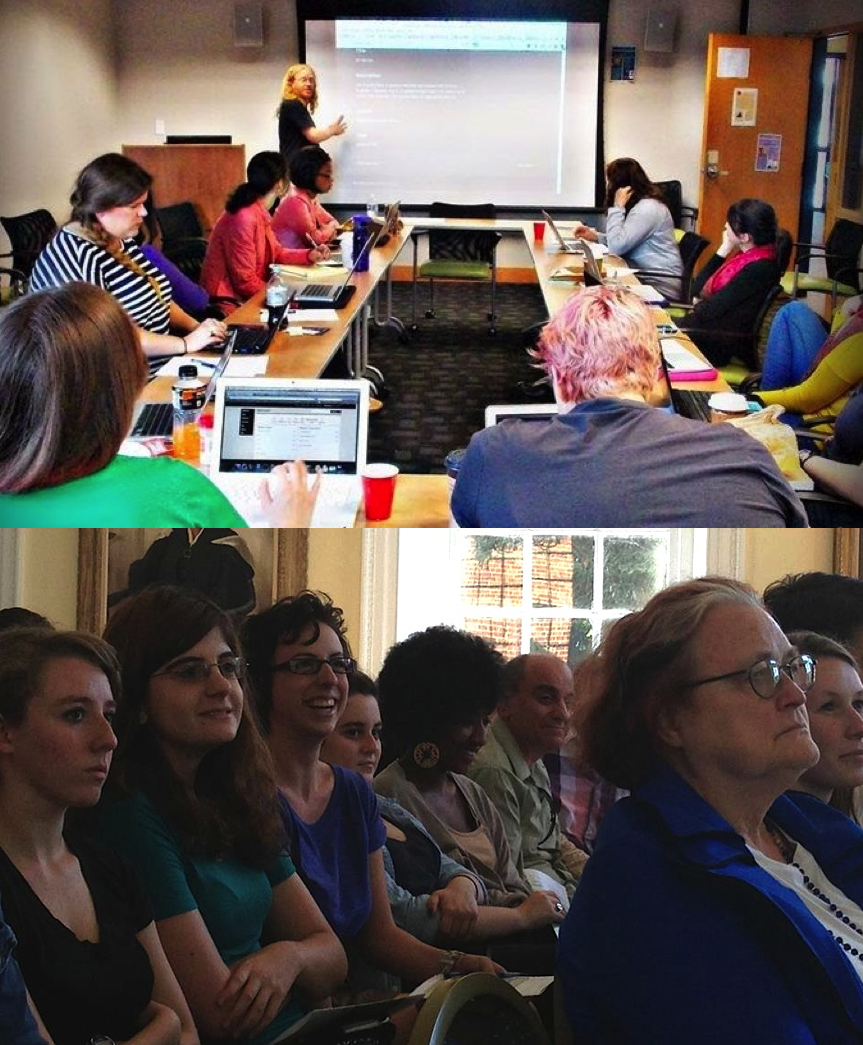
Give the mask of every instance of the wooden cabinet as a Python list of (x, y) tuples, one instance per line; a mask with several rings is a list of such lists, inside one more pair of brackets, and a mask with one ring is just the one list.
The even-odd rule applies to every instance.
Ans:
[(134, 160), (152, 175), (154, 200), (158, 208), (190, 200), (194, 205), (207, 235), (224, 207), (225, 200), (233, 188), (246, 180), (245, 145), (219, 145), (185, 144), (181, 145), (123, 145), (123, 154)]

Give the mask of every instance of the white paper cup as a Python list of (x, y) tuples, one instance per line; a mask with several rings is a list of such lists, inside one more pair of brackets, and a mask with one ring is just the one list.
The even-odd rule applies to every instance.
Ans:
[(745, 417), (748, 413), (748, 404), (745, 396), (739, 393), (729, 392), (719, 392), (711, 394), (708, 404), (711, 410), (711, 423), (719, 423), (732, 419)]

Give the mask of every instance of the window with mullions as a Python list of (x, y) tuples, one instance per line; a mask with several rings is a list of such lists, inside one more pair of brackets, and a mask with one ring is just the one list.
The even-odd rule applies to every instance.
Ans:
[(482, 635), (494, 643), (507, 659), (525, 652), (550, 652), (574, 664), (597, 644), (612, 621), (640, 606), (666, 585), (693, 574), (703, 558), (704, 532), (673, 529), (641, 530), (519, 531), (505, 532), (449, 531), (445, 553), (439, 537), (433, 550), (419, 531), (403, 531), (400, 543), (398, 637), (435, 623), (448, 623)]

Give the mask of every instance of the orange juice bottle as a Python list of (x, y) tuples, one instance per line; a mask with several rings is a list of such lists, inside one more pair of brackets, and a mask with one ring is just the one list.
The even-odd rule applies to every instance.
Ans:
[(201, 444), (200, 417), (204, 405), (206, 385), (197, 375), (197, 367), (189, 364), (180, 367), (179, 379), (172, 389), (174, 414), (173, 435), (173, 457), (198, 465), (200, 460)]

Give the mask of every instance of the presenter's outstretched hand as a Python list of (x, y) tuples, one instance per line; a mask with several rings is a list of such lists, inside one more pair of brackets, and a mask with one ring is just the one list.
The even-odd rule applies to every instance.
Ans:
[(309, 526), (320, 488), (321, 474), (318, 469), (310, 485), (307, 467), (303, 461), (297, 460), (276, 466), (262, 482), (260, 489), (260, 496), (263, 513), (270, 526), (285, 528), (304, 528)]
[(329, 126), (328, 130), (331, 137), (339, 136), (345, 133), (348, 126), (343, 115), (340, 114)]

